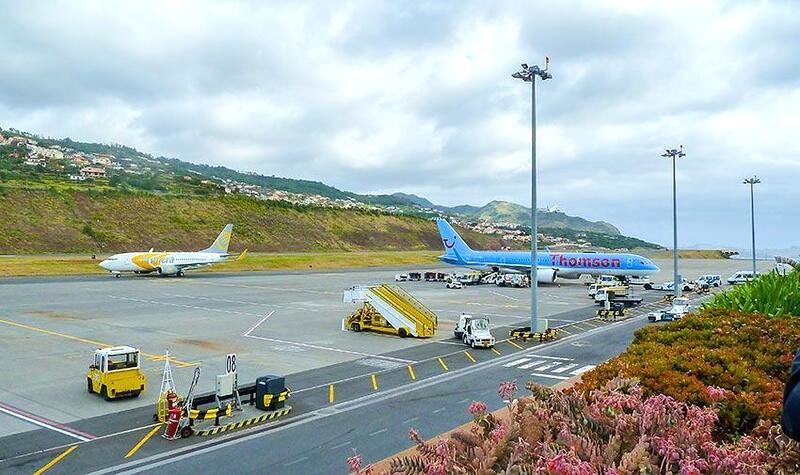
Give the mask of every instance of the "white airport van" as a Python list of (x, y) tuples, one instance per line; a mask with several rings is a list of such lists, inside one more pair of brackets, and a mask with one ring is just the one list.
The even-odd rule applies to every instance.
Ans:
[[(733, 285), (748, 282), (754, 279), (752, 271), (737, 271), (727, 279), (728, 283)], [(759, 274), (757, 271), (756, 278)]]
[(718, 287), (722, 285), (722, 279), (721, 275), (713, 275), (710, 274), (706, 275), (702, 275), (696, 279), (695, 283), (699, 287), (706, 285), (710, 287)]

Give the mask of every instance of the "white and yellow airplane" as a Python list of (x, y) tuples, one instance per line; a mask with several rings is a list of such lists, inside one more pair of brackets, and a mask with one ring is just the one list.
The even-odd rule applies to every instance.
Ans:
[(210, 247), (198, 252), (153, 252), (153, 248), (148, 252), (138, 252), (115, 254), (102, 261), (99, 266), (107, 270), (118, 279), (123, 272), (132, 272), (136, 274), (146, 274), (155, 272), (165, 276), (172, 275), (180, 277), (184, 275), (184, 271), (203, 267), (222, 262), (242, 259), (246, 255), (247, 249), (237, 255), (227, 253), (232, 232), (233, 224), (227, 224)]

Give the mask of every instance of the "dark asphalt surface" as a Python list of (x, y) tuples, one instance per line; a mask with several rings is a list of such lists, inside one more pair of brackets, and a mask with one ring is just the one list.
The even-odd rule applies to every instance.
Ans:
[[(47, 473), (85, 473), (95, 470), (195, 473), (217, 473), (223, 468), (232, 473), (342, 473), (346, 471), (345, 458), (356, 450), (368, 461), (380, 460), (410, 446), (408, 431), (412, 427), (428, 438), (470, 420), (466, 408), (471, 400), (485, 400), (493, 410), (503, 405), (496, 393), (499, 382), (516, 378), (521, 388), (528, 379), (552, 386), (571, 375), (565, 370), (598, 364), (623, 351), (632, 338), (634, 330), (648, 323), (644, 317), (634, 317), (622, 322), (607, 324), (595, 320), (568, 327), (564, 338), (550, 343), (518, 342), (523, 350), (508, 342), (499, 342), (496, 353), (489, 350), (471, 350), (457, 342), (433, 342), (386, 354), (391, 357), (416, 361), (413, 381), (405, 364), (398, 363), (392, 367), (374, 367), (361, 360), (333, 365), (287, 376), (287, 383), (293, 390), (293, 415), (266, 430), (262, 427), (213, 439), (196, 437), (173, 442), (154, 436), (130, 459), (122, 458), (151, 428), (147, 424), (154, 409), (147, 407), (79, 421), (70, 426), (101, 437), (80, 445)], [(50, 461), (74, 441), (58, 433), (43, 429), (0, 438), (0, 473), (32, 473)], [(553, 358), (554, 364), (562, 364), (563, 373), (545, 373), (505, 365), (524, 357), (533, 358), (540, 355)], [(590, 319), (597, 307), (587, 306), (564, 313)], [(654, 302), (664, 295), (657, 292), (644, 292), (646, 302)], [(335, 384), (335, 404), (328, 402), (328, 384)], [(507, 328), (494, 330), (499, 340), (507, 334)], [(373, 389), (371, 374), (376, 374), (378, 390)], [(188, 456), (170, 454), (176, 450), (185, 450)], [(636, 312), (646, 313), (647, 307)]]

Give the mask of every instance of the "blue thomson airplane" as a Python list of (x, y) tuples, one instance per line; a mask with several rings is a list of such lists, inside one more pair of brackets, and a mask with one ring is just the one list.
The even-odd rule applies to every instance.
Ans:
[[(635, 254), (623, 253), (576, 253), (572, 252), (558, 253), (540, 250), (537, 255), (537, 281), (544, 283), (553, 283), (556, 277), (576, 279), (583, 275), (589, 275), (596, 277), (601, 275), (626, 276), (648, 276), (661, 270), (651, 260)], [(437, 219), (438, 228), (446, 253), (438, 258), (442, 261), (452, 265), (462, 266), (482, 271), (525, 273), (529, 274), (531, 270), (531, 254), (527, 251), (478, 251), (472, 250), (450, 224), (445, 219)]]

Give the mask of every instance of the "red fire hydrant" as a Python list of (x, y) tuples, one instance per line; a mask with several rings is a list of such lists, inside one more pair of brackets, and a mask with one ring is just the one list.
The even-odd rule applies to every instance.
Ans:
[(180, 421), (182, 416), (183, 410), (184, 409), (180, 406), (169, 408), (168, 413), (168, 417), (167, 426), (163, 435), (164, 438), (171, 440), (176, 439)]
[(169, 390), (166, 395), (167, 407), (168, 411), (174, 408), (177, 400), (177, 394), (173, 391)]

